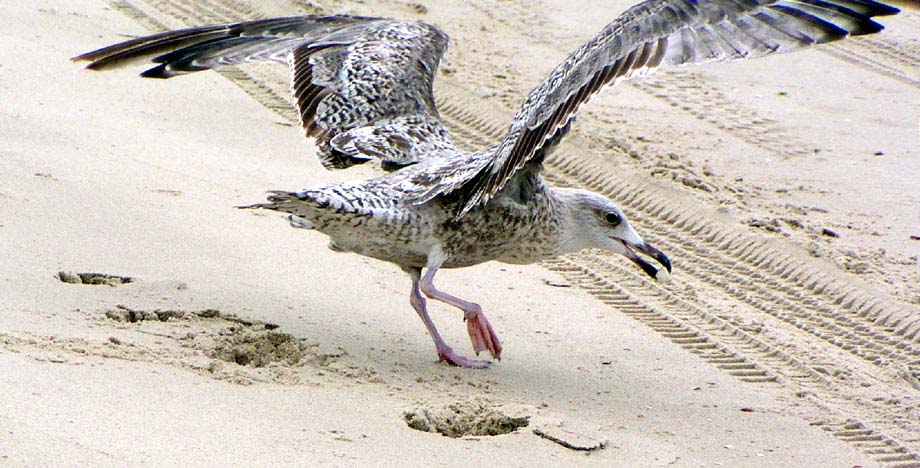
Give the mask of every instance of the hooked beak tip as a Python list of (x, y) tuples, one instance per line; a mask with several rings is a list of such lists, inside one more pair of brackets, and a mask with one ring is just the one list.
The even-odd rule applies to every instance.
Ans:
[(671, 263), (668, 257), (662, 252), (658, 251), (656, 255), (653, 257), (657, 261), (670, 273), (672, 272), (672, 268)]
[[(627, 252), (627, 257), (635, 263), (649, 276), (659, 281), (667, 281), (672, 271), (672, 266), (670, 261), (666, 254), (654, 247), (646, 243), (639, 245), (631, 245), (624, 242)], [(636, 254), (631, 247), (652, 258), (663, 267), (663, 271), (657, 268), (647, 261)]]

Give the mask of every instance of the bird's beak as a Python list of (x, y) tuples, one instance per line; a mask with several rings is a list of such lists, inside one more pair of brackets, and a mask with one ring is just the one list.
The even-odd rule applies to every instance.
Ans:
[[(661, 281), (665, 281), (670, 274), (672, 269), (669, 258), (661, 251), (645, 242), (631, 243), (621, 239), (623, 243), (626, 253), (624, 255), (639, 266), (646, 274), (655, 279)], [(661, 271), (636, 253), (637, 251), (650, 257), (657, 261), (667, 272), (666, 274)]]

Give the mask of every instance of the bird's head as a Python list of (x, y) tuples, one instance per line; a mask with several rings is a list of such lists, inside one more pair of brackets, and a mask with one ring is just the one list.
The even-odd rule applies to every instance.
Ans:
[[(606, 197), (589, 191), (574, 189), (556, 189), (566, 209), (565, 223), (567, 251), (576, 251), (588, 248), (597, 248), (617, 253), (626, 257), (641, 268), (649, 276), (658, 280), (665, 280), (671, 272), (671, 263), (664, 253), (645, 242), (630, 225), (621, 209)], [(659, 270), (639, 254), (650, 257), (665, 269)]]

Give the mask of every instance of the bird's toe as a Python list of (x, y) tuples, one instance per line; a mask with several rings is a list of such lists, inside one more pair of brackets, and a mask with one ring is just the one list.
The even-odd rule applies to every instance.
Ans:
[(439, 351), (439, 360), (445, 362), (450, 365), (460, 367), (478, 369), (483, 369), (488, 368), (491, 364), (491, 362), (487, 360), (481, 360), (468, 358), (454, 352), (448, 348), (448, 349)]

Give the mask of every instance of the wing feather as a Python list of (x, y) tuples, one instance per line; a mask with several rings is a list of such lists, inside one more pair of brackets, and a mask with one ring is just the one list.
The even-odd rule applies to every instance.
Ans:
[[(224, 66), (266, 61), (287, 63), (290, 68), (293, 98), (305, 136), (316, 140), (321, 161), (329, 168), (343, 168), (373, 159), (381, 159), (391, 167), (413, 164), (426, 155), (427, 150), (443, 152), (456, 151), (449, 134), (442, 123), (434, 102), (432, 88), (436, 70), (447, 45), (447, 35), (426, 23), (340, 15), (278, 18), (177, 30), (130, 40), (78, 56), (73, 59), (90, 61), (86, 68), (99, 70), (120, 67), (139, 60), (149, 60), (156, 65), (142, 73), (144, 77), (165, 78)], [(399, 143), (390, 148), (383, 148), (388, 142)], [(348, 143), (333, 144), (335, 138)]]
[(815, 44), (835, 41), (847, 36), (875, 33), (883, 28), (871, 17), (894, 14), (899, 10), (871, 0), (647, 0), (629, 9), (575, 51), (552, 71), (549, 76), (528, 95), (501, 142), (496, 146), (490, 161), (468, 179), (462, 190), (464, 198), (460, 216), (495, 195), (530, 161), (540, 158), (565, 135), (577, 110), (605, 85), (652, 72), (660, 67), (757, 57), (800, 49)]

